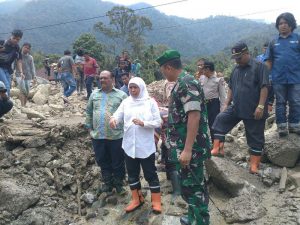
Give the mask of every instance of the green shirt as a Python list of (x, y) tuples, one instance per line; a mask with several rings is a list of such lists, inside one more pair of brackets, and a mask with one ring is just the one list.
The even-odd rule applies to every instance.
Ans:
[(194, 77), (184, 72), (179, 75), (178, 79), (171, 92), (169, 107), (168, 125), (167, 134), (167, 143), (170, 148), (169, 156), (170, 160), (174, 162), (178, 162), (179, 157), (184, 148), (187, 133), (188, 111), (200, 111), (200, 117), (198, 133), (192, 149), (193, 153), (191, 163), (200, 164), (206, 159), (210, 157), (210, 152), (211, 148), (210, 137), (208, 126), (207, 112), (205, 103), (204, 98), (204, 94), (199, 82)]
[(111, 129), (109, 125), (110, 118), (117, 109), (121, 103), (128, 96), (124, 92), (117, 89), (113, 88), (111, 92), (107, 93), (99, 89), (93, 91), (89, 99), (86, 110), (86, 120), (85, 124), (87, 128), (91, 129), (90, 135), (94, 139), (102, 139), (115, 140), (119, 139), (123, 137), (123, 125), (119, 125), (116, 129)]

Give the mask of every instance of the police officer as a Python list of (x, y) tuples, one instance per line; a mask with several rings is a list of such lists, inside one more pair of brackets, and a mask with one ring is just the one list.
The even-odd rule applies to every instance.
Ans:
[(208, 61), (204, 61), (203, 72), (205, 76), (203, 79), (203, 89), (207, 105), (208, 119), (209, 126), (211, 134), (212, 142), (213, 140), (213, 133), (212, 126), (215, 119), (218, 114), (223, 110), (225, 103), (226, 97), (225, 82), (223, 77), (217, 77), (217, 75), (215, 71), (215, 67), (213, 62)]
[(207, 115), (203, 91), (198, 80), (192, 76), (183, 71), (179, 53), (175, 50), (166, 50), (156, 61), (160, 64), (160, 69), (168, 81), (176, 82), (171, 92), (169, 107), (168, 120), (167, 143), (169, 147), (169, 159), (176, 164), (176, 168), (181, 176), (181, 194), (183, 198), (188, 204), (188, 216), (179, 218), (182, 224), (195, 224), (200, 225), (205, 224), (209, 224), (208, 199), (208, 194), (203, 173), (203, 164), (206, 159), (210, 157), (210, 138), (208, 132), (208, 126)]
[(5, 85), (1, 80), (0, 83), (0, 122), (3, 121), (2, 116), (3, 116), (11, 110), (13, 106), (13, 104), (12, 102), (7, 95), (7, 90)]
[[(265, 121), (267, 117), (267, 101), (266, 101), (268, 94), (268, 74), (266, 65), (251, 58), (247, 45), (243, 42), (238, 42), (232, 49), (232, 57), (236, 62), (237, 64), (232, 73), (230, 78), (228, 91), (225, 106), (225, 110), (219, 114), (216, 118), (212, 128), (214, 131), (214, 146), (211, 153), (215, 156), (224, 155), (224, 151), (222, 149), (222, 144), (225, 138), (225, 134), (229, 132), (232, 128), (242, 120), (245, 126), (246, 136), (250, 154), (250, 173), (257, 173), (265, 140), (264, 137), (264, 133)], [(232, 101), (234, 103), (229, 106)]]

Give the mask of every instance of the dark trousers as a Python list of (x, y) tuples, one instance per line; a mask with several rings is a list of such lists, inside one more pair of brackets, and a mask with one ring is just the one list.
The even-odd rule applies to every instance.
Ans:
[(124, 152), (121, 146), (122, 146), (122, 139), (113, 140), (101, 139), (92, 139), (92, 143), (95, 154), (96, 161), (99, 166), (100, 166), (101, 170), (102, 177), (104, 181), (104, 182), (109, 181), (114, 177), (114, 178), (122, 180), (125, 178), (125, 169), (124, 156)]
[(161, 147), (161, 160), (164, 162), (166, 171), (167, 177), (169, 177), (169, 174), (174, 171), (176, 171), (176, 164), (170, 161), (168, 155), (168, 150), (166, 146), (164, 145), (166, 144), (162, 144)]
[(214, 131), (214, 138), (219, 140), (224, 141), (225, 135), (226, 134), (235, 126), (242, 120), (245, 126), (246, 135), (247, 143), (250, 148), (250, 151), (249, 149), (251, 155), (261, 155), (264, 145), (265, 139), (264, 137), (265, 119), (258, 120), (252, 119), (242, 119), (236, 116), (233, 106), (229, 106), (226, 110), (222, 112), (217, 116), (213, 125), (212, 128)]
[(78, 71), (79, 75), (79, 76), (76, 80), (77, 93), (78, 92), (82, 92), (84, 88), (84, 76), (83, 72)]
[(211, 138), (213, 142), (214, 139), (214, 132), (212, 128), (213, 122), (214, 124), (215, 119), (220, 112), (220, 100), (217, 98), (212, 98), (214, 99), (207, 100), (207, 105), (208, 119), (208, 123), (210, 130)]
[(148, 157), (143, 159), (139, 158), (132, 158), (128, 156), (125, 153), (126, 169), (127, 167), (128, 177), (128, 181), (131, 190), (140, 189), (141, 189), (140, 178), (140, 168), (142, 167), (144, 175), (145, 178), (149, 185), (151, 192), (155, 193), (159, 193), (160, 191), (160, 186), (155, 164), (155, 153), (154, 153)]
[(11, 110), (13, 106), (13, 102), (9, 100), (4, 100), (0, 99), (0, 118)]
[(95, 78), (92, 76), (87, 76), (86, 79), (85, 84), (86, 82), (87, 97), (88, 98), (89, 98), (92, 92), (93, 88), (93, 83)]

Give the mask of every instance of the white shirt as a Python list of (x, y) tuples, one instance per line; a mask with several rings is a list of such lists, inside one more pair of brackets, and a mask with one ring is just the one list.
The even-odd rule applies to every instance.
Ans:
[[(113, 116), (117, 121), (117, 123), (124, 121), (124, 134), (123, 138), (122, 147), (127, 155), (132, 158), (147, 158), (156, 151), (154, 136), (154, 129), (161, 126), (161, 119), (158, 106), (156, 102), (151, 98), (149, 98), (143, 101), (137, 101), (133, 102), (130, 98), (126, 98), (121, 104)], [(131, 121), (134, 119), (138, 119), (144, 122), (144, 127), (136, 125)]]

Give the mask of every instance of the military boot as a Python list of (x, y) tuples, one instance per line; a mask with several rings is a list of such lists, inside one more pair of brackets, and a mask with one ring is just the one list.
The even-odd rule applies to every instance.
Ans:
[(112, 192), (113, 188), (113, 181), (111, 177), (105, 177), (104, 179), (103, 177), (103, 182), (97, 191), (97, 194), (100, 195), (100, 194), (106, 192), (104, 193), (108, 193)]
[(191, 225), (191, 223), (189, 221), (188, 216), (184, 216), (180, 217), (180, 223), (183, 225)]
[(179, 173), (177, 171), (173, 171), (171, 172), (170, 173), (170, 177), (173, 191), (172, 196), (175, 197), (179, 195), (181, 195), (181, 183)]
[(125, 188), (124, 189), (124, 184), (123, 179), (119, 178), (114, 178), (113, 185), (116, 191), (119, 195), (125, 195), (127, 192)]

